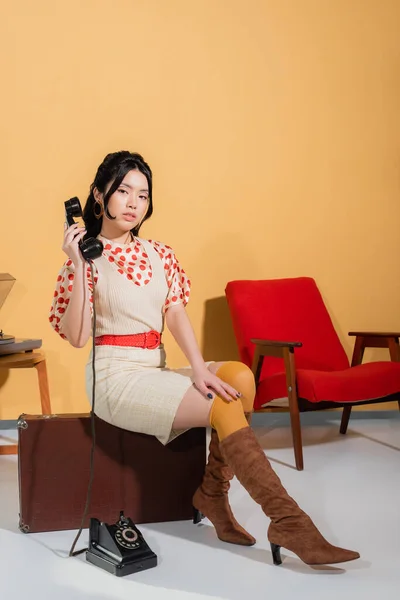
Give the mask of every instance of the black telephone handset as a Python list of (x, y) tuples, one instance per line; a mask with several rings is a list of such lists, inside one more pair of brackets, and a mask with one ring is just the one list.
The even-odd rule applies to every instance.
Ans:
[(157, 566), (157, 557), (149, 547), (140, 531), (130, 518), (124, 516), (121, 510), (118, 522), (112, 525), (108, 525), (94, 518), (90, 518), (89, 537), (89, 548), (86, 555), (87, 561), (117, 576), (124, 576)]
[[(102, 255), (103, 249), (103, 245), (100, 240), (93, 238), (88, 238), (85, 240), (81, 240), (79, 243), (81, 253), (84, 259), (88, 261), (98, 258)], [(73, 217), (83, 218), (82, 210), (80, 202), (77, 197), (74, 197), (64, 202), (65, 208), (66, 219), (68, 226), (70, 226), (76, 223)]]

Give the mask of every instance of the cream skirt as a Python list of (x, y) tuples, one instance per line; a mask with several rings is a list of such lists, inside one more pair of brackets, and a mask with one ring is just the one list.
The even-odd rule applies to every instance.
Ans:
[[(193, 384), (191, 367), (172, 370), (165, 366), (165, 352), (163, 346), (155, 350), (128, 347), (110, 346), (97, 346), (95, 353), (95, 373), (96, 377), (95, 398), (95, 414), (106, 422), (127, 430), (153, 435), (164, 445), (185, 431), (183, 430), (173, 430), (172, 425), (178, 408), (186, 392)], [(90, 403), (92, 399), (92, 350), (86, 365), (86, 390)]]

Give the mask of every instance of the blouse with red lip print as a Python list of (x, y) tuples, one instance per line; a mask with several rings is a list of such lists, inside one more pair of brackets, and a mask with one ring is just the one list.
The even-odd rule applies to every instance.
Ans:
[[(150, 261), (144, 247), (136, 237), (130, 244), (121, 245), (100, 236), (104, 246), (103, 255), (108, 259), (110, 263), (114, 263), (119, 274), (138, 286), (146, 286), (152, 278), (152, 269)], [(163, 308), (163, 312), (173, 305), (182, 304), (186, 307), (190, 294), (190, 281), (171, 248), (165, 244), (148, 239), (160, 257), (164, 266), (167, 284), (169, 289)], [(65, 336), (60, 330), (60, 325), (72, 293), (74, 278), (74, 265), (70, 259), (65, 262), (58, 275), (49, 317), (49, 321), (54, 329), (65, 340)], [(90, 294), (90, 306), (92, 315), (93, 295), (93, 287), (90, 268), (88, 264), (86, 272)], [(94, 261), (94, 282), (97, 283), (98, 275)]]

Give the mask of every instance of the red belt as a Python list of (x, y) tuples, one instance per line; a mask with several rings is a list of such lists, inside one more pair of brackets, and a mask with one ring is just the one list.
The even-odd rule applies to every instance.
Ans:
[(145, 349), (156, 349), (160, 346), (161, 340), (161, 334), (154, 330), (144, 333), (125, 335), (106, 335), (95, 337), (95, 346), (106, 345), (130, 347), (137, 347)]

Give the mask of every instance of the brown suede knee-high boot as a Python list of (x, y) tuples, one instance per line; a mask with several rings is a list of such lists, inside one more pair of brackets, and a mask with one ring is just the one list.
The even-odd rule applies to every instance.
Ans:
[(268, 538), (270, 542), (275, 564), (281, 564), (280, 548), (283, 547), (295, 553), (304, 562), (311, 565), (340, 563), (360, 558), (358, 553), (331, 545), (320, 533), (309, 517), (301, 510), (297, 504), (287, 493), (283, 487), (279, 478), (272, 468), (257, 440), (253, 431), (250, 427), (245, 427), (231, 434), (220, 443), (221, 452), (227, 463), (231, 467), (237, 478), (256, 502), (260, 504), (265, 514), (272, 520), (268, 530)]
[[(212, 429), (208, 461), (202, 483), (196, 491), (193, 497), (193, 506), (197, 512), (194, 521), (196, 523), (200, 521), (202, 515), (206, 516), (214, 525), (218, 538), (226, 542), (241, 545), (250, 546), (255, 544), (256, 540), (238, 523), (233, 515), (228, 498), (228, 491), (230, 487), (230, 482), (234, 476), (232, 469), (226, 463), (221, 455), (220, 444), (216, 431)], [(249, 421), (251, 414), (245, 416)]]

